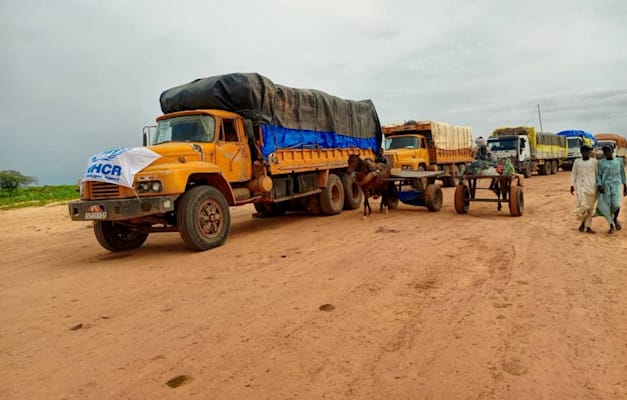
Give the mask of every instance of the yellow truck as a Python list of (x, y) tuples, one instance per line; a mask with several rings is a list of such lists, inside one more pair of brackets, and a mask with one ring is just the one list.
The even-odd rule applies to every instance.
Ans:
[(356, 153), (373, 158), (381, 143), (381, 127), (373, 102), (345, 100), (317, 90), (292, 88), (276, 84), (260, 74), (228, 74), (198, 80), (164, 91), (159, 98), (164, 115), (158, 116), (155, 131), (144, 131), (144, 147), (116, 149), (91, 156), (81, 183), (80, 200), (69, 204), (70, 218), (80, 221), (92, 220), (97, 241), (108, 251), (131, 250), (142, 245), (151, 232), (179, 232), (189, 249), (200, 251), (223, 245), (230, 230), (229, 207), (253, 203), (260, 216), (278, 215), (294, 209), (304, 209), (313, 214), (331, 215), (359, 207), (363, 197), (361, 190), (346, 173), (349, 154)]
[(458, 126), (436, 121), (408, 121), (400, 124), (387, 125), (382, 128), (385, 139), (384, 153), (394, 168), (398, 168), (402, 170), (423, 171), (442, 171), (438, 178), (442, 180), (444, 186), (453, 188), (457, 184), (458, 178), (473, 159), (472, 154), (473, 141), (471, 127)]

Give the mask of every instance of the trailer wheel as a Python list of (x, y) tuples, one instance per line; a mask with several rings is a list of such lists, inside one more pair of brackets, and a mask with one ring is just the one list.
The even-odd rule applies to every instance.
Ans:
[(198, 251), (206, 250), (220, 246), (225, 242), (230, 228), (230, 214), (227, 202), (221, 192), (215, 188), (210, 186), (199, 186), (191, 189), (184, 194), (177, 209), (177, 223), (179, 230), (181, 236), (188, 248)]
[(103, 248), (113, 252), (128, 250), (140, 247), (146, 240), (149, 234), (133, 231), (124, 225), (110, 221), (95, 221), (93, 228), (96, 239)]
[(468, 212), (470, 201), (470, 195), (469, 190), (467, 186), (463, 184), (458, 184), (455, 191), (454, 203), (455, 209), (458, 214), (464, 214)]
[(320, 194), (320, 204), (321, 210), (324, 215), (333, 215), (338, 214), (341, 212), (344, 205), (344, 190), (341, 179), (336, 174), (329, 174), (328, 178), (327, 185)]
[(343, 208), (346, 210), (351, 210), (359, 208), (363, 201), (363, 197), (364, 195), (362, 190), (358, 183), (352, 179), (350, 175), (344, 174), (341, 179), (344, 190), (344, 203)]
[(429, 211), (439, 211), (441, 207), (443, 198), (442, 191), (439, 185), (435, 184), (431, 184), (427, 186), (424, 194), (425, 200), (425, 204)]
[(520, 186), (512, 186), (510, 189), (509, 200), (509, 204), (510, 212), (511, 216), (517, 217), (522, 216), (524, 209), (524, 203), (523, 188)]

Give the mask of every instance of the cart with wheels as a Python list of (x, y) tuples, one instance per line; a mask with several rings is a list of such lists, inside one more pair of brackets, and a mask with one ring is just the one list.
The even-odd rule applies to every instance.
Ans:
[[(456, 186), (454, 202), (455, 209), (458, 214), (463, 214), (467, 213), (471, 202), (496, 202), (499, 212), (502, 207), (502, 203), (508, 203), (511, 216), (517, 217), (522, 216), (524, 209), (524, 199), (522, 183), (522, 177), (518, 175), (469, 175), (465, 174), (460, 177), (460, 183)], [(477, 193), (481, 190), (485, 190), (496, 195), (496, 198), (478, 198)], [(489, 182), (489, 187), (479, 187), (479, 181)]]
[(439, 211), (441, 207), (443, 199), (442, 191), (440, 185), (435, 183), (435, 179), (444, 172), (442, 171), (421, 171), (405, 170), (393, 168), (390, 176), (387, 180), (391, 182), (395, 188), (395, 197), (390, 200), (390, 208), (396, 208), (399, 201), (405, 204), (416, 206), (424, 206), (430, 211)]

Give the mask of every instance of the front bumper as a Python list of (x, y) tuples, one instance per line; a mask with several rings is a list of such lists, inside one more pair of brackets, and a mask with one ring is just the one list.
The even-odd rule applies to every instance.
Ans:
[(158, 197), (132, 198), (128, 199), (100, 200), (82, 200), (68, 203), (70, 219), (77, 221), (96, 220), (118, 221), (164, 213), (174, 210), (174, 203), (178, 196), (160, 196)]

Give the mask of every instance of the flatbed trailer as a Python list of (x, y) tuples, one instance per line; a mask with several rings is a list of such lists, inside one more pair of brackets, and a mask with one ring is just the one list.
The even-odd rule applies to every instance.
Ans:
[[(517, 217), (522, 216), (524, 209), (524, 199), (521, 175), (473, 175), (465, 174), (460, 176), (460, 183), (456, 188), (454, 201), (455, 209), (458, 214), (467, 214), (471, 202), (497, 202), (497, 208), (500, 212), (503, 203), (508, 203), (511, 216)], [(484, 198), (477, 197), (478, 191), (485, 190), (491, 192), (496, 195), (496, 198)], [(490, 183), (488, 187), (479, 187), (479, 181), (489, 179)]]

